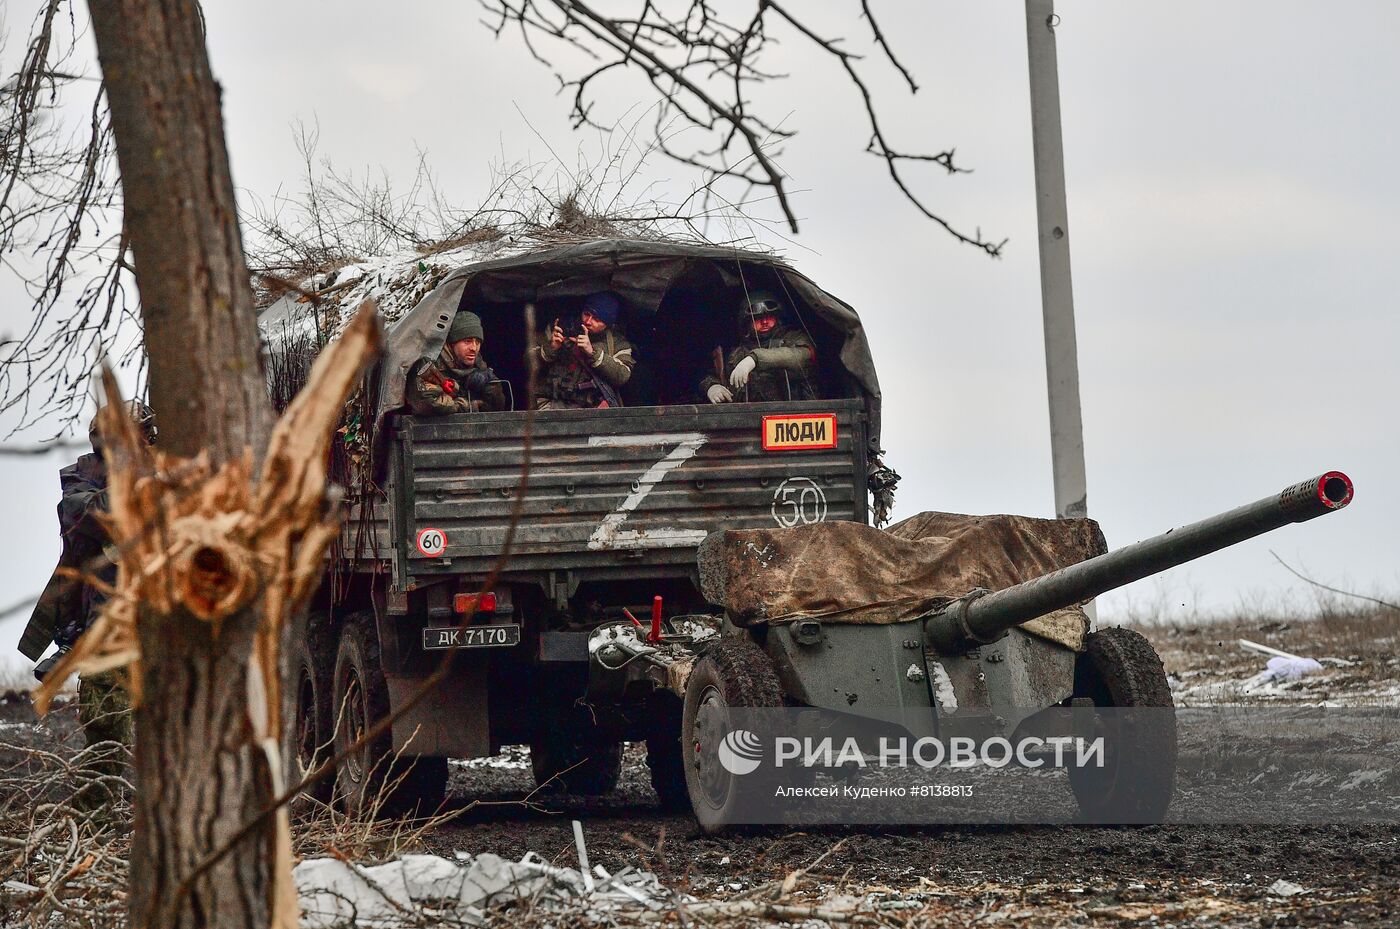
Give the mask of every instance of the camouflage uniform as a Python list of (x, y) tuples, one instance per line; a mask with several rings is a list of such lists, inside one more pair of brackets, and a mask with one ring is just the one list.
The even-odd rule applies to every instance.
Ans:
[(556, 351), (551, 348), (548, 337), (534, 350), (546, 368), (542, 395), (537, 404), (540, 409), (593, 408), (622, 405), (615, 391), (628, 381), (635, 363), (632, 344), (621, 334), (611, 327), (600, 333), (588, 335), (595, 354), (590, 359), (567, 341)]
[(816, 388), (817, 370), (815, 345), (805, 331), (780, 323), (766, 334), (759, 335), (750, 327), (741, 342), (727, 355), (724, 381), (714, 375), (705, 378), (699, 387), (702, 395), (715, 385), (728, 386), (728, 376), (746, 356), (753, 355), (755, 366), (744, 388), (735, 394), (736, 402), (756, 402), (818, 399)]
[[(107, 512), (107, 473), (104, 458), (96, 453), (82, 455), (74, 464), (59, 470), (62, 495), (58, 508), (65, 557), (61, 562), (90, 574), (112, 586), (116, 580), (116, 565), (103, 551), (109, 540), (108, 533), (98, 520), (97, 514)], [(69, 648), (96, 618), (105, 596), (91, 584), (75, 584), (73, 600), (57, 616), (54, 641), (61, 648)]]
[(467, 412), (493, 412), (505, 410), (507, 405), (504, 392), (491, 369), (479, 355), (472, 369), (463, 369), (448, 347), (444, 347), (436, 360), (422, 359), (410, 370), (405, 400), (415, 415), (442, 415)]
[[(58, 508), (61, 536), (59, 567), (94, 575), (109, 585), (115, 581), (116, 565), (103, 554), (108, 535), (96, 515), (106, 510), (107, 473), (100, 453), (82, 455), (77, 462), (60, 470), (62, 494)], [(104, 596), (97, 590), (56, 571), (42, 591), (22, 636), (19, 648), (26, 656), (37, 659), (51, 643), (66, 651), (73, 645), (95, 617)], [(43, 676), (57, 659), (52, 658), (40, 663), (35, 675)]]
[(120, 793), (120, 784), (102, 779), (125, 777), (127, 757), (134, 740), (134, 718), (126, 686), (116, 671), (94, 674), (85, 674), (80, 677), (78, 692), (79, 719), (90, 755), (84, 758), (83, 768), (89, 780), (75, 795), (73, 803), (77, 809), (101, 810)]
[[(108, 511), (107, 472), (103, 456), (91, 452), (60, 471), (62, 497), (58, 507), (63, 546), (60, 565), (81, 571), (114, 586), (118, 567), (104, 550), (111, 540), (96, 515)], [(117, 673), (84, 674), (79, 681), (79, 717), (88, 747), (111, 742), (84, 763), (88, 778), (123, 776), (125, 751), (132, 743), (132, 715), (128, 695)], [(69, 649), (96, 619), (106, 598), (96, 586), (55, 575), (35, 609), (50, 608), (53, 616), (53, 640), (61, 650)], [(106, 805), (116, 789), (111, 784), (93, 779), (74, 798), (75, 807), (95, 810)]]

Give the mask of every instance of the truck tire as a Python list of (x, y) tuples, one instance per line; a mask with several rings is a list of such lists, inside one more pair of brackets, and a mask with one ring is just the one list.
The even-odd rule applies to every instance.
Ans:
[(646, 759), (652, 786), (657, 795), (659, 806), (667, 812), (689, 810), (690, 804), (685, 774), (681, 727), (683, 706), (680, 700), (668, 692), (658, 695), (656, 704), (652, 709), (652, 724), (649, 728), (646, 741), (647, 752)]
[(334, 734), (333, 745), (337, 755), (346, 754), (336, 769), (335, 798), (348, 814), (359, 817), (394, 817), (416, 813), (422, 815), (433, 814), (443, 804), (448, 774), (446, 758), (395, 754), (388, 730), (353, 752), (346, 753), (374, 723), (389, 715), (388, 691), (380, 662), (379, 644), (372, 614), (357, 614), (347, 619), (341, 632), (333, 678)]
[[(298, 783), (330, 757), (329, 751), (332, 735), (330, 690), (335, 657), (325, 615), (320, 614), (303, 615), (296, 621), (290, 641), (289, 669), (292, 690), (289, 696), (291, 746), (288, 755), (290, 763), (290, 786)], [(308, 812), (332, 799), (335, 778), (331, 776), (322, 779), (309, 787), (292, 802), (293, 812)]]
[(754, 783), (732, 775), (720, 764), (713, 746), (727, 733), (729, 707), (783, 707), (783, 692), (769, 657), (752, 641), (735, 637), (724, 639), (709, 649), (696, 663), (688, 679), (682, 715), (682, 750), (684, 771), (690, 805), (702, 832), (713, 836), (733, 826), (736, 811), (747, 798), (744, 785)]
[(570, 707), (541, 711), (541, 720), (531, 740), (532, 771), (537, 785), (543, 788), (569, 794), (592, 796), (607, 794), (616, 788), (621, 775), (622, 747), (620, 742), (605, 737), (600, 731), (587, 707)]
[(1171, 692), (1160, 658), (1146, 638), (1132, 630), (1109, 627), (1088, 634), (1085, 651), (1078, 656), (1075, 669), (1075, 698), (1091, 700), (1096, 707), (1149, 710), (1129, 717), (1107, 717), (1096, 721), (1096, 734), (1105, 738), (1104, 767), (1069, 767), (1070, 783), (1083, 817), (1094, 822), (1133, 823), (1161, 822), (1172, 799), (1177, 753), (1176, 731)]

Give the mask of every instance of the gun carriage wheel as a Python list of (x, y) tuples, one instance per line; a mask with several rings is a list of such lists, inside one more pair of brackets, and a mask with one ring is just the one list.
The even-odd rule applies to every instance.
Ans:
[(538, 786), (558, 789), (565, 793), (589, 796), (596, 796), (610, 793), (616, 788), (621, 774), (622, 744), (601, 731), (588, 706), (573, 705), (565, 707), (551, 707), (540, 711), (538, 724), (531, 740), (531, 761), (533, 775)]
[(719, 759), (718, 744), (732, 730), (729, 708), (781, 707), (784, 703), (783, 692), (770, 659), (757, 645), (747, 639), (725, 638), (710, 648), (696, 663), (688, 679), (682, 715), (682, 748), (687, 788), (692, 808), (701, 830), (707, 834), (720, 833), (731, 825), (736, 811), (744, 803), (745, 779), (725, 770)]
[(1085, 651), (1078, 657), (1075, 669), (1075, 699), (1092, 701), (1095, 707), (1122, 709), (1129, 712), (1107, 714), (1096, 721), (1096, 734), (1105, 737), (1104, 767), (1070, 767), (1070, 783), (1083, 816), (1095, 822), (1145, 823), (1161, 821), (1172, 799), (1177, 750), (1177, 738), (1171, 693), (1161, 660), (1147, 639), (1137, 632), (1122, 628), (1107, 628), (1088, 634)]

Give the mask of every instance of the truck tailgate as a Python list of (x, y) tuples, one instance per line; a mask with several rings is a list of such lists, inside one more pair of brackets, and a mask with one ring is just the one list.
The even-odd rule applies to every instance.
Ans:
[[(866, 521), (866, 417), (860, 400), (538, 412), (532, 430), (529, 474), (509, 570), (585, 570), (628, 565), (693, 564), (695, 548), (708, 532), (719, 529), (798, 524), (832, 519)], [(401, 585), (409, 575), (486, 573), (503, 548), (525, 456), (524, 412), (399, 419), (389, 498), (396, 531), (395, 574)]]

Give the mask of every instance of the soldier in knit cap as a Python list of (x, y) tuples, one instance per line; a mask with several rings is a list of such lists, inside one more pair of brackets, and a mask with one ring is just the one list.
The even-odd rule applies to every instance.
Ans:
[(629, 380), (635, 363), (632, 346), (618, 328), (621, 306), (615, 295), (605, 292), (591, 294), (583, 301), (580, 331), (566, 334), (556, 318), (541, 345), (534, 349), (544, 366), (543, 392), (538, 402), (538, 409), (608, 408), (623, 405), (617, 390)]
[(484, 333), (482, 321), (475, 313), (463, 310), (457, 313), (449, 328), (445, 345), (436, 359), (422, 358), (409, 371), (405, 400), (415, 415), (441, 415), (466, 412), (499, 411), (506, 409), (505, 395), (499, 380), (481, 356)]

